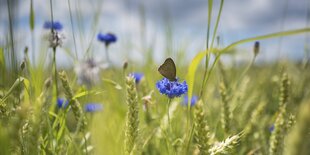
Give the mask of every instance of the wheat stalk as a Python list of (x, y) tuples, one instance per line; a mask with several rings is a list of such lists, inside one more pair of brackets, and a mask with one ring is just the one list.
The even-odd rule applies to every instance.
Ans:
[(194, 122), (194, 140), (198, 149), (199, 149), (199, 153), (202, 155), (207, 155), (210, 147), (209, 142), (210, 137), (209, 132), (209, 128), (207, 124), (205, 112), (203, 110), (203, 104), (202, 100), (199, 100), (195, 107)]
[(138, 138), (139, 134), (139, 115), (138, 100), (135, 82), (135, 79), (131, 76), (127, 77), (126, 78), (126, 84), (127, 98), (126, 102), (128, 106), (128, 109), (126, 122), (125, 133), (125, 150), (126, 154), (132, 154), (135, 146), (137, 143)]

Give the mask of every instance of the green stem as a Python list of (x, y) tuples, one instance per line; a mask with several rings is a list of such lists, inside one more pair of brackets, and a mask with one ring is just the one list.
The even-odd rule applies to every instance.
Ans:
[(106, 59), (109, 64), (110, 64), (110, 61), (108, 49), (108, 45), (105, 46)]
[(214, 60), (212, 65), (208, 73), (207, 74), (206, 78), (203, 79), (203, 83), (201, 87), (200, 93), (200, 97), (204, 96), (203, 95), (206, 84), (208, 81), (213, 70), (215, 66), (219, 60), (221, 54), (217, 54), (219, 55), (216, 55), (215, 60)]
[[(212, 12), (213, 0), (208, 0), (208, 24), (207, 33), (206, 46), (207, 51), (209, 48), (209, 43), (211, 24)], [(207, 60), (209, 60), (209, 56), (211, 55), (207, 54), (206, 57), (206, 63), (205, 65), (206, 69), (207, 69), (209, 61)]]
[(36, 59), (35, 55), (36, 57), (35, 51), (36, 53), (35, 46), (35, 37), (33, 29), (31, 32), (31, 42), (32, 50), (33, 54), (32, 52), (33, 65), (35, 68), (36, 64), (36, 60), (34, 59)]
[(186, 147), (186, 154), (189, 154), (189, 150), (190, 146), (194, 131), (194, 123), (193, 123), (191, 128), (189, 130), (189, 135)]
[(72, 32), (74, 45), (75, 53), (75, 59), (79, 59), (78, 58), (77, 50), (76, 39), (74, 31), (73, 20), (72, 11), (71, 7), (70, 0), (68, 0), (68, 4), (69, 10), (70, 20)]
[(220, 6), (217, 18), (215, 27), (213, 33), (212, 40), (210, 48), (211, 50), (213, 47), (213, 45), (215, 40), (218, 27), (222, 11), (223, 6), (224, 4), (224, 0), (221, 0), (220, 5)]
[[(204, 86), (204, 82), (206, 78), (208, 71), (208, 67), (207, 65), (204, 71), (203, 79), (203, 83), (202, 83), (199, 95), (199, 97), (202, 97), (203, 93)], [(207, 59), (206, 61), (208, 61)]]
[[(187, 123), (186, 128), (187, 126), (187, 131), (191, 130), (190, 129), (189, 124), (190, 126), (191, 114), (191, 109), (190, 105), (188, 105), (187, 110)], [(188, 103), (187, 102), (187, 104), (188, 104)]]
[(243, 72), (242, 72), (237, 81), (233, 88), (234, 91), (239, 85), (241, 81), (250, 68), (252, 67), (255, 61), (256, 56), (254, 54), (254, 56), (251, 61), (247, 66)]
[[(52, 0), (50, 0), (50, 5), (51, 17), (51, 21), (53, 25), (53, 19), (54, 21), (53, 14), (53, 5)], [(52, 25), (52, 29), (53, 31), (53, 27)]]
[(254, 63), (255, 61), (256, 56), (254, 56), (251, 61), (243, 72), (242, 71), (241, 77), (240, 75), (238, 82), (239, 80), (239, 83), (242, 78), (244, 76)]
[[(217, 31), (221, 15), (224, 2), (224, 0), (221, 0), (220, 4), (220, 8), (218, 14), (215, 27), (214, 28), (211, 45), (209, 49), (209, 45), (210, 29), (211, 22), (212, 12), (212, 10), (213, 0), (209, 0), (208, 7), (208, 23), (207, 40), (206, 44), (207, 46), (207, 50), (213, 48), (213, 46)], [(213, 69), (214, 66), (216, 62), (215, 63), (213, 63), (209, 72), (208, 71), (209, 64), (210, 58), (210, 50), (206, 55), (206, 60), (205, 69), (203, 77), (203, 81), (204, 81), (201, 87), (200, 94), (199, 93), (200, 97), (203, 95), (203, 90), (205, 87), (205, 85), (209, 78), (210, 74)], [(217, 61), (218, 58), (216, 58), (216, 61)]]
[(12, 10), (11, 8), (13, 4), (10, 3), (10, 0), (7, 0), (7, 6), (9, 22), (9, 31), (11, 51), (10, 50), (11, 56), (10, 54), (11, 58), (11, 64), (15, 72), (14, 73), (14, 77), (12, 78), (17, 78), (18, 76), (18, 71), (16, 58), (15, 47), (14, 39), (13, 22), (13, 18), (15, 17), (12, 17)]
[(170, 98), (168, 98), (167, 110), (168, 122), (168, 131), (166, 136), (168, 140), (169, 144), (170, 142), (169, 147), (170, 145), (172, 152), (173, 150), (172, 154), (176, 154), (176, 151), (172, 144), (172, 139), (170, 139), (172, 135), (171, 136), (172, 132), (172, 129), (170, 115), (170, 109), (169, 111), (172, 99)]
[[(212, 10), (213, 0), (208, 0), (208, 26), (207, 31), (206, 46), (207, 51), (209, 48), (210, 32), (211, 26)], [(209, 51), (206, 55), (205, 67), (203, 79), (207, 78), (206, 77), (207, 72), (208, 70), (210, 57), (210, 53)], [(202, 85), (201, 90), (203, 87)]]
[(87, 148), (87, 140), (85, 131), (83, 129), (83, 138), (85, 142), (84, 145), (84, 147), (86, 155), (88, 155), (89, 154)]
[(171, 102), (171, 98), (168, 99), (168, 102), (167, 106), (168, 104), (167, 109), (168, 123), (169, 128), (169, 132), (170, 134), (172, 130), (171, 125), (170, 116), (170, 112), (169, 111)]
[[(186, 139), (188, 139), (188, 143), (186, 145), (186, 154), (188, 154), (189, 148), (191, 137), (192, 128), (190, 127), (191, 119), (192, 121), (191, 114), (191, 106), (188, 102), (187, 105), (187, 123), (186, 127), (187, 135)], [(189, 101), (190, 103), (190, 100)]]
[(56, 92), (56, 99), (58, 96), (58, 88), (57, 73), (56, 58), (56, 47), (54, 47), (53, 50), (53, 62), (54, 76), (54, 82), (55, 80), (54, 84)]

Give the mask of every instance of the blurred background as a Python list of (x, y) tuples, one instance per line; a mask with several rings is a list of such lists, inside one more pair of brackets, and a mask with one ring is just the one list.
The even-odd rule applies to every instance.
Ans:
[[(142, 63), (147, 63), (146, 55), (150, 56), (155, 62), (160, 63), (166, 56), (182, 58), (186, 63), (190, 60), (200, 51), (205, 49), (208, 13), (208, 0), (146, 0), (86, 0), (53, 0), (53, 12), (54, 20), (63, 23), (66, 39), (63, 48), (59, 48), (57, 54), (58, 66), (73, 66), (75, 61), (83, 59), (87, 52), (96, 57), (105, 60), (104, 45), (97, 40), (96, 35), (100, 32), (104, 33), (111, 32), (117, 35), (118, 42), (109, 47), (110, 56), (113, 63), (120, 66), (124, 60), (130, 60)], [(219, 40), (219, 46), (223, 47), (241, 39), (276, 32), (300, 28), (309, 27), (310, 22), (310, 2), (306, 0), (230, 0), (225, 2), (218, 30)], [(29, 56), (32, 62), (40, 60), (40, 53), (44, 60), (52, 54), (48, 50), (47, 46), (43, 47), (44, 35), (48, 32), (43, 27), (44, 21), (51, 21), (51, 9), (49, 1), (36, 0), (32, 1), (34, 13), (34, 28), (32, 32), (29, 25), (31, 5), (31, 0), (0, 0), (0, 46), (6, 46), (10, 31), (9, 7), (15, 43), (15, 52), (18, 58), (22, 60), (24, 47), (29, 47)], [(261, 52), (257, 58), (259, 62), (271, 62), (278, 58), (290, 59), (297, 61), (307, 58), (308, 47), (310, 43), (309, 35), (300, 35), (266, 40), (261, 42)], [(253, 44), (245, 44), (238, 47), (238, 54), (233, 58), (239, 62), (250, 59)], [(215, 23), (219, 7), (219, 1), (214, 1), (212, 22)], [(76, 51), (78, 56), (74, 56)], [(44, 52), (48, 53), (42, 56)]]

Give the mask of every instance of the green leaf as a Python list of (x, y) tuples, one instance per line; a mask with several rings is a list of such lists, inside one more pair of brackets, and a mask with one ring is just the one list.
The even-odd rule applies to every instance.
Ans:
[(192, 96), (193, 92), (193, 90), (195, 75), (197, 68), (199, 64), (202, 60), (204, 57), (204, 56), (208, 54), (208, 51), (202, 51), (204, 52), (199, 52), (194, 58), (189, 66), (188, 71), (187, 77), (188, 87), (188, 107), (190, 107), (191, 103), (190, 104)]
[(55, 117), (57, 120), (59, 118), (57, 114), (53, 112), (49, 111), (49, 115)]
[(241, 40), (238, 41), (231, 44), (222, 50), (221, 49), (221, 53), (226, 52), (226, 51), (231, 49), (238, 45), (245, 43), (246, 43), (259, 40), (263, 40), (273, 38), (287, 36), (292, 35), (296, 35), (302, 33), (310, 32), (310, 28), (302, 28), (304, 29), (299, 29), (287, 31), (280, 32), (274, 33), (269, 34), (255, 37), (245, 39)]
[(115, 87), (116, 89), (121, 90), (122, 89), (121, 85), (112, 80), (103, 78), (102, 80), (107, 83)]
[(0, 71), (2, 71), (0, 74), (4, 75), (6, 67), (5, 64), (5, 59), (3, 47), (0, 47)]
[(30, 92), (29, 94), (30, 88), (30, 81), (28, 79), (24, 78), (23, 84), (24, 84), (25, 91), (24, 96), (24, 101), (27, 101), (24, 103), (28, 103), (26, 102), (30, 101)]
[(23, 83), (25, 79), (26, 78), (20, 77), (14, 82), (14, 83), (9, 90), (3, 97), (0, 102), (0, 105), (4, 103), (6, 99), (11, 95), (9, 94), (12, 94), (15, 89), (22, 84), (23, 84)]
[(211, 23), (212, 14), (213, 0), (208, 0), (208, 25), (207, 32), (207, 36), (206, 45), (208, 49), (209, 47), (209, 39), (210, 35)]
[(4, 48), (0, 47), (0, 62), (1, 66), (5, 65), (5, 61), (3, 49)]
[(221, 0), (220, 7), (217, 18), (215, 27), (214, 28), (212, 39), (211, 46), (211, 48), (213, 48), (214, 40), (215, 40), (218, 27), (221, 15), (224, 2), (224, 0)]
[(30, 7), (30, 12), (29, 23), (31, 31), (35, 30), (34, 29), (34, 25), (35, 19), (34, 15), (35, 17), (33, 6), (33, 0), (31, 0)]
[(100, 91), (102, 92), (98, 91), (93, 90), (95, 91), (84, 91), (77, 94), (73, 96), (72, 100), (73, 98), (73, 100), (87, 95), (94, 94), (95, 95), (103, 93), (104, 92)]

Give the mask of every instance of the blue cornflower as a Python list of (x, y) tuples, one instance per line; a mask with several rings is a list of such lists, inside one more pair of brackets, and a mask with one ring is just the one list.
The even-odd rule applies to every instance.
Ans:
[(69, 101), (62, 98), (57, 98), (57, 107), (60, 108), (66, 108), (68, 106), (69, 102)]
[(143, 73), (133, 72), (135, 73), (130, 73), (129, 75), (134, 77), (135, 81), (136, 84), (140, 84), (139, 83), (142, 79), (144, 76), (144, 74)]
[(56, 21), (52, 22), (50, 21), (46, 21), (43, 26), (45, 29), (53, 29), (59, 31), (63, 29), (63, 26), (60, 22)]
[[(198, 96), (194, 95), (193, 95), (191, 99), (191, 100), (190, 104), (191, 102), (190, 106), (194, 106), (198, 100)], [(182, 105), (187, 106), (188, 102), (188, 95), (185, 95), (183, 99)]]
[(94, 112), (101, 111), (103, 109), (103, 105), (98, 103), (89, 103), (85, 105), (84, 108), (86, 112)]
[(273, 132), (275, 128), (274, 124), (273, 124), (269, 127), (269, 131), (272, 132)]
[(160, 93), (166, 95), (170, 98), (178, 97), (182, 95), (183, 94), (187, 93), (188, 88), (187, 85), (186, 81), (185, 81), (182, 83), (178, 82), (178, 80), (176, 81), (170, 81), (166, 78), (163, 78), (163, 79), (157, 82), (156, 85), (156, 86)]
[(117, 41), (117, 38), (114, 34), (110, 33), (104, 34), (100, 33), (97, 35), (97, 39), (101, 42), (104, 42), (107, 47), (110, 43), (113, 43)]

